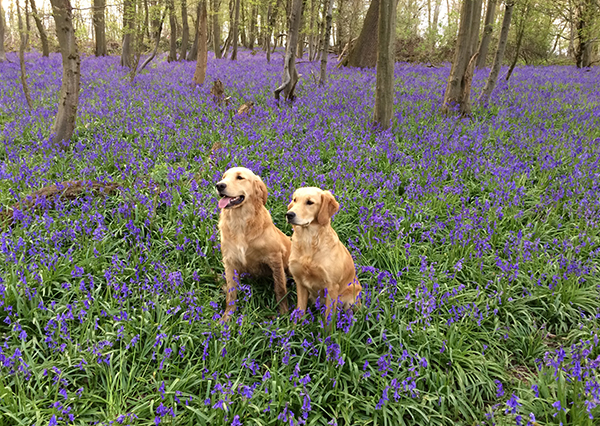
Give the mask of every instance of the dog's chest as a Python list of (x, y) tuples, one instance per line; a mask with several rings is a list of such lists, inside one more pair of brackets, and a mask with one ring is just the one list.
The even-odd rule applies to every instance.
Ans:
[(302, 255), (300, 256), (290, 256), (289, 268), (292, 275), (297, 279), (301, 281), (304, 286), (311, 290), (317, 291), (325, 286), (324, 279), (323, 269), (320, 263), (315, 257), (308, 255)]

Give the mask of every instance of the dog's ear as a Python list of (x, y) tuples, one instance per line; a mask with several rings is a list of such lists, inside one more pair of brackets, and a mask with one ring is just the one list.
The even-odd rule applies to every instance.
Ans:
[(257, 176), (255, 180), (254, 181), (254, 191), (256, 196), (258, 200), (261, 200), (263, 205), (266, 205), (268, 196), (268, 191), (266, 186), (260, 177)]
[(339, 210), (339, 204), (329, 190), (322, 193), (322, 199), (320, 209), (317, 218), (317, 222), (321, 225), (326, 225), (329, 221), (332, 216)]

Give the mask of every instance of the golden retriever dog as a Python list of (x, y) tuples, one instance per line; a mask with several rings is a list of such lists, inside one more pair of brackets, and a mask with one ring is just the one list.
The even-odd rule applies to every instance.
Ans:
[(265, 206), (268, 195), (267, 189), (261, 178), (247, 168), (236, 167), (227, 170), (216, 186), (220, 198), (218, 205), (221, 210), (218, 227), (220, 232), (222, 257), (226, 276), (226, 307), (222, 321), (227, 321), (235, 309), (237, 298), (237, 285), (240, 273), (248, 273), (254, 275), (272, 275), (280, 313), (284, 314), (288, 312), (286, 281), (286, 273), (291, 247), (291, 240), (273, 224), (271, 216)]
[(331, 217), (338, 211), (339, 205), (331, 193), (315, 187), (306, 187), (295, 190), (285, 218), (293, 227), (292, 245), (289, 263), (289, 269), (296, 283), (298, 300), (297, 308), (301, 317), (306, 310), (308, 296), (314, 301), (319, 296), (327, 305), (325, 317), (329, 320), (331, 312), (337, 310), (337, 302), (343, 303), (345, 309), (359, 305), (359, 295), (362, 288), (356, 276), (354, 261), (348, 250), (340, 241), (330, 222)]

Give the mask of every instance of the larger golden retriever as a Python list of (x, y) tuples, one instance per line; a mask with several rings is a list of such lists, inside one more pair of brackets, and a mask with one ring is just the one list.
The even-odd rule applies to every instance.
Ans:
[(315, 301), (318, 295), (326, 304), (326, 319), (330, 318), (331, 311), (336, 309), (338, 300), (343, 304), (345, 309), (359, 304), (359, 295), (362, 289), (356, 275), (354, 262), (348, 250), (340, 241), (337, 234), (331, 226), (330, 219), (340, 208), (332, 193), (313, 187), (298, 188), (294, 193), (292, 201), (288, 206), (287, 221), (293, 226), (292, 247), (289, 262), (289, 269), (296, 283), (298, 300), (297, 307), (301, 315), (306, 311), (308, 297)]
[(226, 307), (222, 321), (227, 321), (235, 309), (237, 298), (237, 285), (240, 273), (249, 273), (253, 275), (273, 275), (275, 292), (280, 312), (285, 315), (288, 311), (285, 270), (287, 270), (291, 246), (291, 240), (274, 225), (270, 214), (265, 207), (268, 195), (267, 189), (261, 178), (247, 168), (236, 167), (227, 170), (216, 186), (220, 199), (218, 205), (221, 210), (219, 224), (222, 256), (226, 277)]

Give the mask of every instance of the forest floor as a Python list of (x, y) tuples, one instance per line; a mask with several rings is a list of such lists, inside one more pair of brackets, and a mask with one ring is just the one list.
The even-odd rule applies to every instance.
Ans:
[[(57, 150), (48, 143), (61, 77), (60, 56), (28, 55), (26, 63), (34, 106), (29, 112), (20, 86), (18, 62), (0, 64), (0, 205), (5, 207), (0, 226), (0, 425), (114, 424), (133, 425), (493, 425), (536, 424), (593, 425), (600, 416), (599, 297), (600, 269), (600, 67), (582, 71), (572, 67), (518, 67), (508, 83), (501, 80), (487, 107), (474, 106), (472, 118), (445, 117), (439, 112), (449, 68), (397, 63), (393, 131), (379, 132), (372, 128), (375, 70), (330, 68), (326, 87), (316, 85), (319, 63), (300, 62), (296, 102), (276, 104), (271, 93), (281, 80), (282, 54), (267, 63), (264, 56), (243, 52), (237, 62), (209, 59), (207, 83), (199, 88), (191, 85), (195, 63), (166, 63), (162, 56), (130, 82), (117, 57), (83, 58), (78, 128), (68, 151)], [(316, 307), (298, 325), (277, 314), (271, 280), (243, 277), (238, 310), (227, 327), (217, 322), (224, 308), (223, 274), (217, 229), (218, 209), (214, 183), (231, 166), (246, 166), (262, 177), (270, 191), (267, 205), (277, 226), (291, 236), (284, 214), (294, 188), (309, 185), (331, 190), (342, 206), (332, 225), (354, 257), (363, 289), (363, 308), (351, 316), (340, 312), (330, 333)], [(27, 194), (64, 181), (94, 181), (94, 187), (56, 196), (27, 201)], [(209, 91), (216, 78), (223, 81), (230, 105), (216, 105)], [(476, 71), (472, 96), (479, 95), (488, 73)], [(250, 113), (237, 115), (238, 107), (249, 100), (255, 103)], [(295, 286), (290, 285), (290, 305), (295, 306)]]

